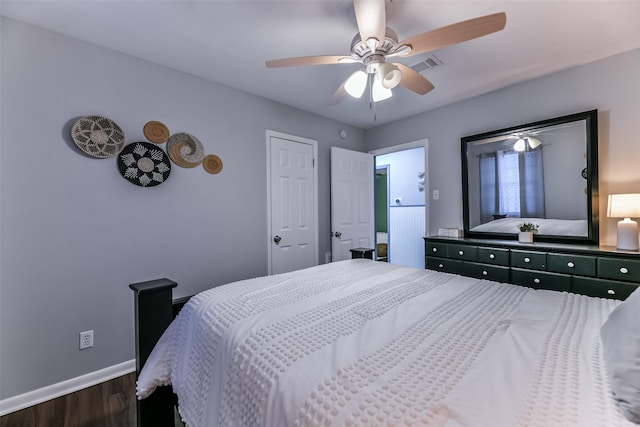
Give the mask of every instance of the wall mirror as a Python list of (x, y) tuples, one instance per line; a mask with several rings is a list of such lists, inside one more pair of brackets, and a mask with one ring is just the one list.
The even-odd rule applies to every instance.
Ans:
[(599, 239), (598, 208), (598, 170), (597, 109), (570, 115), (461, 138), (462, 155), (464, 236), (472, 238), (517, 239), (518, 223), (531, 222), (539, 226), (535, 241), (592, 244), (598, 244)]

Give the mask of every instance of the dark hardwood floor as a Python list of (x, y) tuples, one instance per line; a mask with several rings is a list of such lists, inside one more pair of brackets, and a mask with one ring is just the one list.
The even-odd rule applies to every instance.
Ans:
[(0, 427), (132, 427), (136, 425), (135, 372), (58, 398), (0, 417)]

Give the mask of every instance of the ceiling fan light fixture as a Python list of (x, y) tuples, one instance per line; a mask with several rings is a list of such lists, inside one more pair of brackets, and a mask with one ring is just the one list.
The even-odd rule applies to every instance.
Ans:
[(381, 79), (380, 79), (378, 74), (375, 74), (371, 90), (371, 94), (373, 102), (377, 102), (385, 100), (391, 97), (392, 93), (391, 89), (385, 88), (382, 83)]
[(365, 90), (367, 85), (368, 77), (367, 73), (363, 70), (358, 70), (352, 74), (346, 81), (344, 85), (344, 88), (349, 95), (355, 98), (360, 98), (363, 94)]
[(400, 82), (402, 77), (402, 73), (395, 65), (385, 62), (380, 64), (378, 68), (378, 73), (383, 87), (387, 89), (392, 89), (396, 87)]
[(543, 143), (538, 139), (530, 136), (526, 138), (528, 144), (531, 149), (535, 149)]

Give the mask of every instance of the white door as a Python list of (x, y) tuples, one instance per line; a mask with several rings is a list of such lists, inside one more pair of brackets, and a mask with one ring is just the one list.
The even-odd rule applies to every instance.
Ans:
[(331, 147), (331, 215), (332, 261), (338, 261), (351, 258), (350, 248), (364, 248), (375, 249), (374, 196), (374, 159), (372, 154), (353, 151), (340, 148)]
[(315, 141), (267, 131), (269, 211), (269, 273), (274, 274), (286, 272), (317, 265), (318, 256), (317, 237), (317, 173), (315, 169), (317, 146)]

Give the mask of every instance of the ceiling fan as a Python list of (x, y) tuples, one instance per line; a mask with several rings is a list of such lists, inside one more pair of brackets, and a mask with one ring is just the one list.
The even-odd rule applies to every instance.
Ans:
[(476, 141), (474, 141), (474, 145), (480, 145), (489, 144), (497, 142), (501, 142), (501, 145), (512, 147), (516, 151), (521, 152), (529, 149), (534, 150), (543, 144), (542, 142), (537, 136), (541, 131), (527, 131), (525, 132), (518, 132), (484, 139)]
[(358, 32), (352, 41), (350, 55), (338, 55), (308, 56), (269, 60), (265, 62), (268, 68), (349, 63), (361, 63), (364, 67), (350, 75), (332, 96), (331, 103), (336, 105), (348, 94), (359, 99), (369, 85), (372, 102), (376, 102), (389, 98), (394, 87), (400, 85), (418, 94), (423, 95), (434, 89), (433, 84), (418, 72), (399, 62), (387, 62), (390, 57), (407, 57), (424, 53), (500, 31), (506, 26), (506, 13), (496, 13), (456, 23), (423, 33), (399, 42), (396, 33), (386, 26), (385, 0), (354, 0), (354, 6)]
[(558, 137), (568, 135), (561, 129), (570, 127), (576, 125), (573, 123), (561, 123), (561, 124), (550, 126), (545, 126), (542, 128), (532, 128), (488, 138), (478, 140), (473, 142), (474, 145), (480, 145), (489, 144), (497, 142), (501, 142), (505, 146), (511, 146), (513, 150), (521, 152), (524, 151), (535, 150), (545, 144), (540, 138), (545, 139), (550, 136)]

